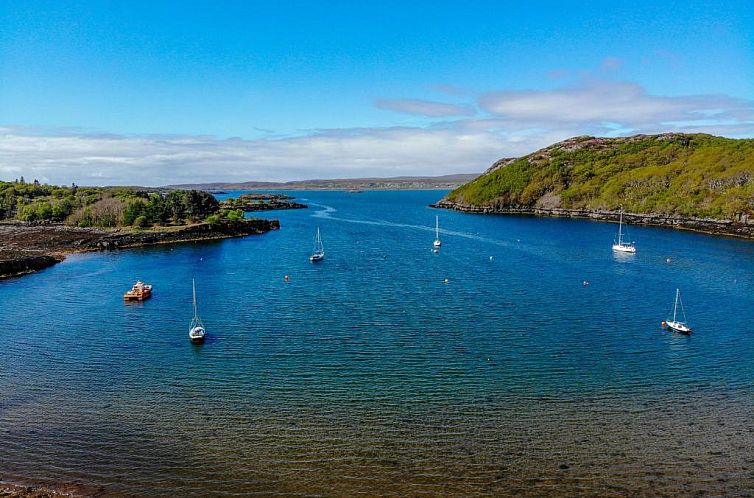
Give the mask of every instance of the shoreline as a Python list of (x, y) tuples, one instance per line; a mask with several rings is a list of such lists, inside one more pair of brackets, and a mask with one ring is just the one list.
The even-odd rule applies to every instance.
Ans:
[(125, 249), (165, 244), (218, 240), (255, 234), (262, 234), (280, 227), (279, 220), (255, 219), (224, 221), (213, 225), (206, 223), (146, 230), (120, 229), (108, 230), (104, 229), (72, 227), (60, 224), (31, 224), (20, 222), (4, 223), (0, 225), (0, 279), (23, 276), (49, 267), (63, 261), (67, 254)]
[[(635, 225), (652, 226), (688, 231), (710, 235), (732, 237), (749, 240), (754, 240), (754, 219), (746, 218), (739, 220), (721, 220), (709, 218), (684, 217), (657, 213), (635, 213), (623, 212), (624, 223)], [(467, 205), (445, 200), (441, 200), (429, 207), (440, 209), (446, 209), (475, 214), (513, 215), (586, 219), (597, 221), (618, 222), (620, 211), (532, 207), (486, 206)]]
[(16, 482), (0, 481), (0, 498), (66, 498), (104, 495), (104, 490), (100, 488), (96, 488), (78, 483), (70, 484), (24, 484)]

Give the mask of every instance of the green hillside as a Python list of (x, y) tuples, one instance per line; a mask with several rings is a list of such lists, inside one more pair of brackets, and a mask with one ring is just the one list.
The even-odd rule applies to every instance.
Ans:
[(476, 179), (450, 192), (444, 200), (464, 206), (565, 208), (572, 209), (614, 210), (621, 206), (630, 213), (660, 213), (673, 215), (730, 219), (742, 214), (754, 215), (754, 139), (731, 139), (702, 134), (664, 134), (616, 138), (578, 137), (561, 142), (521, 158), (502, 160)]

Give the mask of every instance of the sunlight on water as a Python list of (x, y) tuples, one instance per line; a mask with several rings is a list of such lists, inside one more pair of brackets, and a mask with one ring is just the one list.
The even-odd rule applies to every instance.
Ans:
[[(0, 365), (0, 475), (99, 485), (109, 494), (182, 496), (247, 494), (437, 496), (539, 495), (552, 493), (600, 495), (642, 493), (735, 495), (754, 488), (754, 330), (747, 325), (754, 313), (754, 243), (651, 228), (630, 227), (639, 253), (624, 258), (611, 254), (615, 225), (573, 220), (472, 215), (428, 209), (441, 192), (304, 192), (311, 209), (263, 214), (280, 218), (282, 230), (240, 239), (71, 256), (66, 262), (34, 275), (0, 282), (0, 312), (4, 325), (4, 351)], [(694, 334), (688, 338), (660, 330), (679, 286)], [(202, 347), (188, 343), (192, 278), (196, 279), (200, 310), (209, 336)], [(155, 297), (144, 303), (124, 306), (121, 295), (138, 278), (155, 285)], [(318, 226), (328, 255), (317, 265), (307, 261)], [(439, 215), (443, 248), (432, 254), (434, 215)]]

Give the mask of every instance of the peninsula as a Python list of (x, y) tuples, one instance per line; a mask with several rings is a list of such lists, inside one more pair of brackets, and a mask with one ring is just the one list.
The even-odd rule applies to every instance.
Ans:
[(703, 134), (668, 133), (617, 138), (576, 137), (555, 144), (523, 157), (501, 159), (476, 179), (450, 192), (433, 206), (474, 213), (538, 215), (576, 217), (616, 221), (622, 208), (625, 212), (624, 220), (630, 223), (671, 227), (715, 234), (754, 238), (754, 139), (732, 139)]
[(246, 219), (240, 209), (223, 209), (213, 195), (199, 191), (144, 191), (131, 188), (95, 187), (61, 187), (18, 181), (0, 183), (0, 278), (37, 271), (63, 260), (69, 253), (127, 248), (159, 244), (219, 239), (262, 233), (279, 228), (278, 220)]

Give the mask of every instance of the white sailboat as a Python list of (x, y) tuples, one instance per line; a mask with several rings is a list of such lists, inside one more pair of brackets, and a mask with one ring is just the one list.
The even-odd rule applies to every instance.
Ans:
[[(670, 330), (684, 334), (689, 334), (693, 330), (687, 325), (687, 321), (681, 298), (679, 289), (677, 289), (673, 312), (673, 316), (672, 320), (667, 320), (662, 324)], [(679, 321), (677, 314), (679, 303), (683, 317), (683, 321)]]
[(439, 248), (442, 244), (440, 239), (439, 230), (439, 216), (436, 216), (436, 237), (433, 244), (434, 248)]
[(636, 253), (636, 249), (633, 242), (624, 242), (623, 238), (624, 236), (622, 228), (623, 210), (621, 209), (620, 215), (619, 226), (619, 230), (617, 240), (614, 240), (614, 244), (612, 246), (613, 251), (625, 253)]
[(316, 232), (315, 242), (312, 255), (309, 258), (311, 262), (315, 262), (324, 259), (325, 254), (323, 244), (321, 239), (319, 227)]
[(206, 332), (203, 324), (199, 316), (198, 311), (196, 296), (195, 282), (192, 278), (193, 298), (193, 304), (194, 314), (189, 329), (189, 337), (192, 343), (200, 343), (204, 341)]

